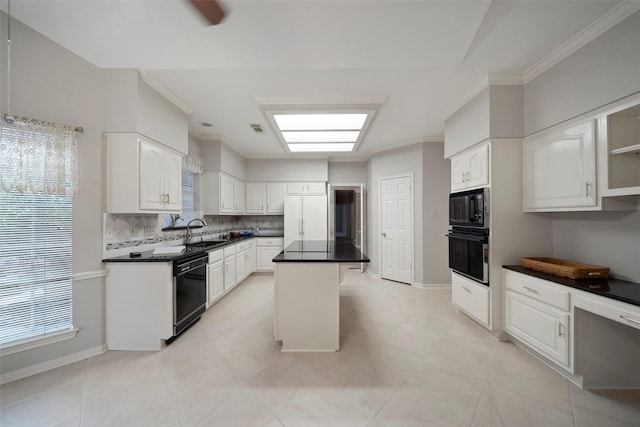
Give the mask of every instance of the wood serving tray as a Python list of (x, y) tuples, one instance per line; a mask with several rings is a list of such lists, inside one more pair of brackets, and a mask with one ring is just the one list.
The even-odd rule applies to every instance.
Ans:
[(573, 261), (554, 258), (534, 257), (524, 257), (521, 259), (523, 267), (562, 277), (574, 279), (600, 279), (607, 278), (610, 270), (609, 268), (596, 265), (586, 264)]

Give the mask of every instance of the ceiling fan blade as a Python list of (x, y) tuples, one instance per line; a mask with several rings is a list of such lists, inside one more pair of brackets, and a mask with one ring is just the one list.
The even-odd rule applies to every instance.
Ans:
[(211, 25), (217, 25), (224, 19), (225, 13), (216, 0), (190, 0), (190, 2), (203, 16), (203, 17), (209, 21)]

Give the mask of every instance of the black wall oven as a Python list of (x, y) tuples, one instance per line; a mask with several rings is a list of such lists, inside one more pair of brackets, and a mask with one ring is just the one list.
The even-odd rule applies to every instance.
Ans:
[(448, 234), (449, 246), (449, 267), (455, 272), (470, 278), (485, 285), (489, 285), (489, 232), (486, 228), (481, 230), (470, 228), (465, 228), (453, 227)]
[(174, 261), (173, 271), (174, 275), (174, 336), (167, 343), (171, 342), (175, 337), (200, 318), (206, 307), (206, 273), (208, 258), (208, 254), (204, 253), (187, 258)]

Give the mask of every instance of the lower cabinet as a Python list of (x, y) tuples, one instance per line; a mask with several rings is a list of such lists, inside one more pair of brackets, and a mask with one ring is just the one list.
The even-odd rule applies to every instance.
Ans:
[(209, 259), (207, 267), (207, 308), (223, 296), (224, 292), (224, 282), (223, 259), (223, 250), (209, 252)]
[(452, 301), (455, 306), (471, 316), (486, 326), (490, 326), (489, 322), (490, 316), (490, 288), (465, 277), (452, 272)]
[(257, 256), (256, 243), (255, 238), (247, 242), (245, 255), (246, 263), (247, 276), (255, 272), (257, 267)]
[(225, 293), (231, 290), (237, 284), (236, 277), (236, 264), (235, 249), (235, 245), (232, 245), (224, 248), (224, 291)]
[(505, 275), (505, 330), (512, 336), (566, 369), (572, 371), (570, 355), (570, 331), (571, 320), (569, 302), (570, 293), (555, 286), (547, 284), (540, 280), (513, 272), (507, 271)]
[(247, 273), (246, 264), (246, 257), (245, 259), (246, 253), (246, 243), (240, 243), (236, 245), (236, 252), (235, 256), (236, 258), (235, 269), (236, 283), (239, 283), (246, 278)]
[(257, 238), (257, 262), (256, 271), (261, 272), (273, 272), (275, 269), (272, 259), (280, 253), (283, 249), (284, 239), (280, 237), (276, 238)]

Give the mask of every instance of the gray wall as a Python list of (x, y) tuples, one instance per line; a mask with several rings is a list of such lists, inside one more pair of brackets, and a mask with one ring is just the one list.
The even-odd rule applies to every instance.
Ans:
[(423, 143), (423, 150), (423, 277), (422, 284), (451, 284), (451, 275), (448, 266), (448, 242), (446, 237), (448, 226), (448, 196), (450, 189), (450, 160), (444, 158), (444, 142), (438, 143)]
[(445, 120), (445, 141), (444, 156), (448, 158), (457, 153), (479, 142), (489, 138), (490, 134), (490, 114), (489, 87), (474, 97), (457, 111)]
[(249, 159), (245, 161), (247, 170), (246, 177), (246, 181), (321, 181), (325, 182), (328, 181), (328, 163), (326, 159)]
[(365, 183), (367, 176), (367, 166), (366, 162), (329, 162), (328, 167), (328, 179), (329, 183), (350, 184)]
[[(640, 91), (640, 11), (633, 15), (527, 84), (524, 90), (525, 135), (531, 134), (610, 103), (616, 100)], [(553, 213), (553, 256), (609, 266), (614, 274), (640, 283), (640, 212), (577, 212), (577, 213)]]
[[(96, 272), (102, 269), (102, 216), (104, 195), (100, 113), (101, 103), (101, 75), (100, 70), (15, 20), (12, 20), (12, 109), (14, 114), (54, 122), (84, 127), (84, 133), (78, 135), (79, 157), (79, 195), (73, 202), (73, 273)], [(104, 342), (104, 278), (96, 278), (73, 282), (73, 310), (74, 326), (81, 328), (75, 339), (65, 341), (3, 357), (0, 363), (0, 370), (2, 374), (54, 359), (101, 347)], [(1, 56), (6, 59), (6, 31), (0, 33)], [(3, 83), (2, 94), (6, 94), (6, 69), (4, 61), (0, 71), (0, 79)], [(6, 29), (6, 15), (0, 12), (1, 28)], [(6, 111), (6, 96), (0, 96), (2, 111)]]

